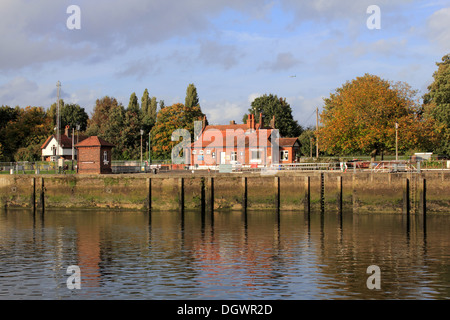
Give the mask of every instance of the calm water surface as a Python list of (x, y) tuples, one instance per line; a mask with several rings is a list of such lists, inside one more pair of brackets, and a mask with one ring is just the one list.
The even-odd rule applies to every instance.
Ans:
[[(403, 215), (360, 215), (344, 214), (342, 219), (335, 213), (311, 213), (310, 218), (301, 212), (250, 212), (246, 215), (241, 212), (225, 212), (202, 216), (200, 212), (177, 212), (151, 213), (92, 211), (47, 211), (44, 216), (24, 210), (0, 212), (0, 299), (255, 299), (450, 299), (450, 215), (429, 215), (426, 220), (412, 216), (409, 223)], [(378, 265), (381, 271), (381, 289), (367, 289), (367, 268), (371, 265)], [(67, 289), (67, 268), (73, 265), (79, 266), (81, 273), (81, 289)]]

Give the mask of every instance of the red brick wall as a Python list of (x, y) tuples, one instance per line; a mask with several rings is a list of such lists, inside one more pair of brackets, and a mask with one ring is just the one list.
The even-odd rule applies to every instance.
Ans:
[[(99, 148), (101, 147), (83, 147), (78, 149), (79, 158), (78, 165), (78, 173), (83, 174), (106, 174), (112, 172), (111, 165), (111, 148), (107, 147)], [(104, 162), (104, 151), (108, 152), (107, 153), (107, 158), (108, 162), (106, 165)]]

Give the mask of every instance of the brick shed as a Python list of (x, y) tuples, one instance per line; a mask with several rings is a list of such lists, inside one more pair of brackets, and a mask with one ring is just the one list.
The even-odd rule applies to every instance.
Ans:
[(114, 145), (102, 139), (97, 136), (91, 136), (76, 145), (78, 157), (77, 166), (77, 172), (81, 174), (105, 174), (112, 173), (111, 162), (111, 155), (112, 149)]

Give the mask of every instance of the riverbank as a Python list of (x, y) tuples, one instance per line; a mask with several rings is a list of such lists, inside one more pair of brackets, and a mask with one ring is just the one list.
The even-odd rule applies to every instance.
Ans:
[(274, 175), (255, 173), (214, 174), (206, 172), (193, 174), (189, 172), (164, 174), (60, 175), (12, 175), (0, 177), (0, 207), (5, 208), (29, 208), (35, 210), (44, 210), (48, 208), (68, 209), (91, 208), (129, 209), (140, 210), (175, 210), (179, 209), (228, 210), (256, 210), (269, 209), (314, 211), (319, 210), (361, 213), (375, 212), (382, 213), (421, 213), (425, 209), (427, 213), (450, 213), (450, 172), (446, 170), (417, 173), (328, 172), (279, 172)]

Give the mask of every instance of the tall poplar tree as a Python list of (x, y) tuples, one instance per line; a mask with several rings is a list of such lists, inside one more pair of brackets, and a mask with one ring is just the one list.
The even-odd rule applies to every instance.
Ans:
[(186, 91), (185, 106), (187, 108), (191, 108), (195, 106), (198, 106), (199, 108), (199, 100), (196, 87), (195, 86), (192, 82), (191, 84), (189, 84)]

